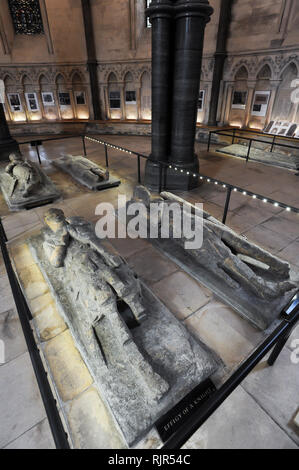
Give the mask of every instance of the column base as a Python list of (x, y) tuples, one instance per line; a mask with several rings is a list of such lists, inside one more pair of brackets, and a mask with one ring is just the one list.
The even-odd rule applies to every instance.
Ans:
[(20, 151), (19, 148), (19, 146), (16, 140), (12, 139), (10, 139), (8, 140), (0, 141), (0, 161), (6, 161), (11, 153), (15, 153)]
[[(152, 191), (159, 192), (159, 189), (164, 190), (182, 190), (182, 191), (194, 189), (199, 186), (199, 178), (193, 175), (199, 172), (199, 163), (196, 154), (192, 163), (177, 166), (169, 161), (169, 165), (173, 168), (165, 167), (160, 170), (160, 164), (147, 160), (145, 171), (145, 186)], [(180, 173), (183, 168), (184, 172)], [(179, 170), (175, 170), (176, 167)], [(188, 171), (189, 175), (186, 175)]]

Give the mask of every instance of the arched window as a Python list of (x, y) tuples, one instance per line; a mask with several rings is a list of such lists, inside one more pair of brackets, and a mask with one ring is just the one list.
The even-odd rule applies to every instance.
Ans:
[(18, 34), (24, 34), (29, 35), (42, 34), (44, 31), (41, 13), (40, 9), (39, 0), (8, 0), (10, 10), (14, 27), (15, 33)]

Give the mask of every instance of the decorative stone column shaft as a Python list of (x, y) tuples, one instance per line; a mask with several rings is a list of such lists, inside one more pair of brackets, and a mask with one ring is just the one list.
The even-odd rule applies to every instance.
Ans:
[[(152, 151), (151, 158), (154, 160), (167, 161), (170, 151), (171, 102), (171, 86), (172, 76), (171, 53), (173, 2), (169, 0), (153, 0), (147, 11), (152, 25)], [(152, 189), (156, 189), (158, 185), (159, 173), (159, 165), (147, 160), (145, 175), (145, 183)]]
[(178, 166), (182, 167), (190, 172), (190, 177), (185, 172), (185, 177), (179, 176), (171, 170), (167, 176), (166, 185), (168, 189), (190, 189), (198, 185), (197, 179), (193, 177), (192, 171), (198, 172), (199, 168), (198, 159), (194, 152), (199, 87), (200, 81), (204, 33), (205, 27), (213, 11), (207, 0), (177, 0), (175, 4), (175, 49), (172, 112), (171, 151), (170, 162)]

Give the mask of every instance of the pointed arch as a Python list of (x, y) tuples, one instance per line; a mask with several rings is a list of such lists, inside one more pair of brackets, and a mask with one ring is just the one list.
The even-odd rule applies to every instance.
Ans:
[(257, 79), (260, 80), (271, 80), (272, 78), (272, 70), (269, 64), (267, 63), (265, 63), (259, 70), (257, 74)]
[(247, 67), (244, 64), (240, 66), (236, 72), (234, 78), (236, 81), (239, 80), (248, 80), (249, 74)]

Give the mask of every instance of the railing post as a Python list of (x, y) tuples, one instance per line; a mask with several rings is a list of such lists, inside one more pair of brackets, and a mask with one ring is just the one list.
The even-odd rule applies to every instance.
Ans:
[(87, 156), (86, 147), (85, 140), (85, 136), (82, 136), (82, 140), (83, 148), (84, 155), (85, 157)]
[(163, 192), (162, 191), (162, 183), (163, 169), (162, 165), (159, 161), (159, 193)]
[(39, 163), (41, 166), (41, 160), (40, 156), (38, 143), (36, 143), (36, 150), (38, 158)]
[(270, 152), (273, 152), (274, 147), (275, 143), (276, 136), (274, 135), (272, 143)]
[(211, 141), (212, 131), (209, 132), (208, 144), (207, 151), (209, 152), (210, 151), (210, 147)]
[(236, 129), (233, 129), (232, 146), (234, 143), (235, 139)]
[(105, 154), (106, 164), (106, 168), (110, 167), (109, 166), (108, 153), (108, 151), (107, 144), (105, 144)]
[(226, 224), (226, 221), (229, 207), (231, 195), (232, 189), (233, 188), (229, 187), (227, 189), (227, 194), (225, 206), (224, 211), (222, 223), (225, 224)]
[(252, 144), (252, 140), (250, 138), (248, 149), (246, 160), (246, 163), (248, 163), (250, 154), (250, 152)]
[(141, 177), (140, 162), (140, 155), (137, 156), (138, 172), (138, 183), (141, 184)]

